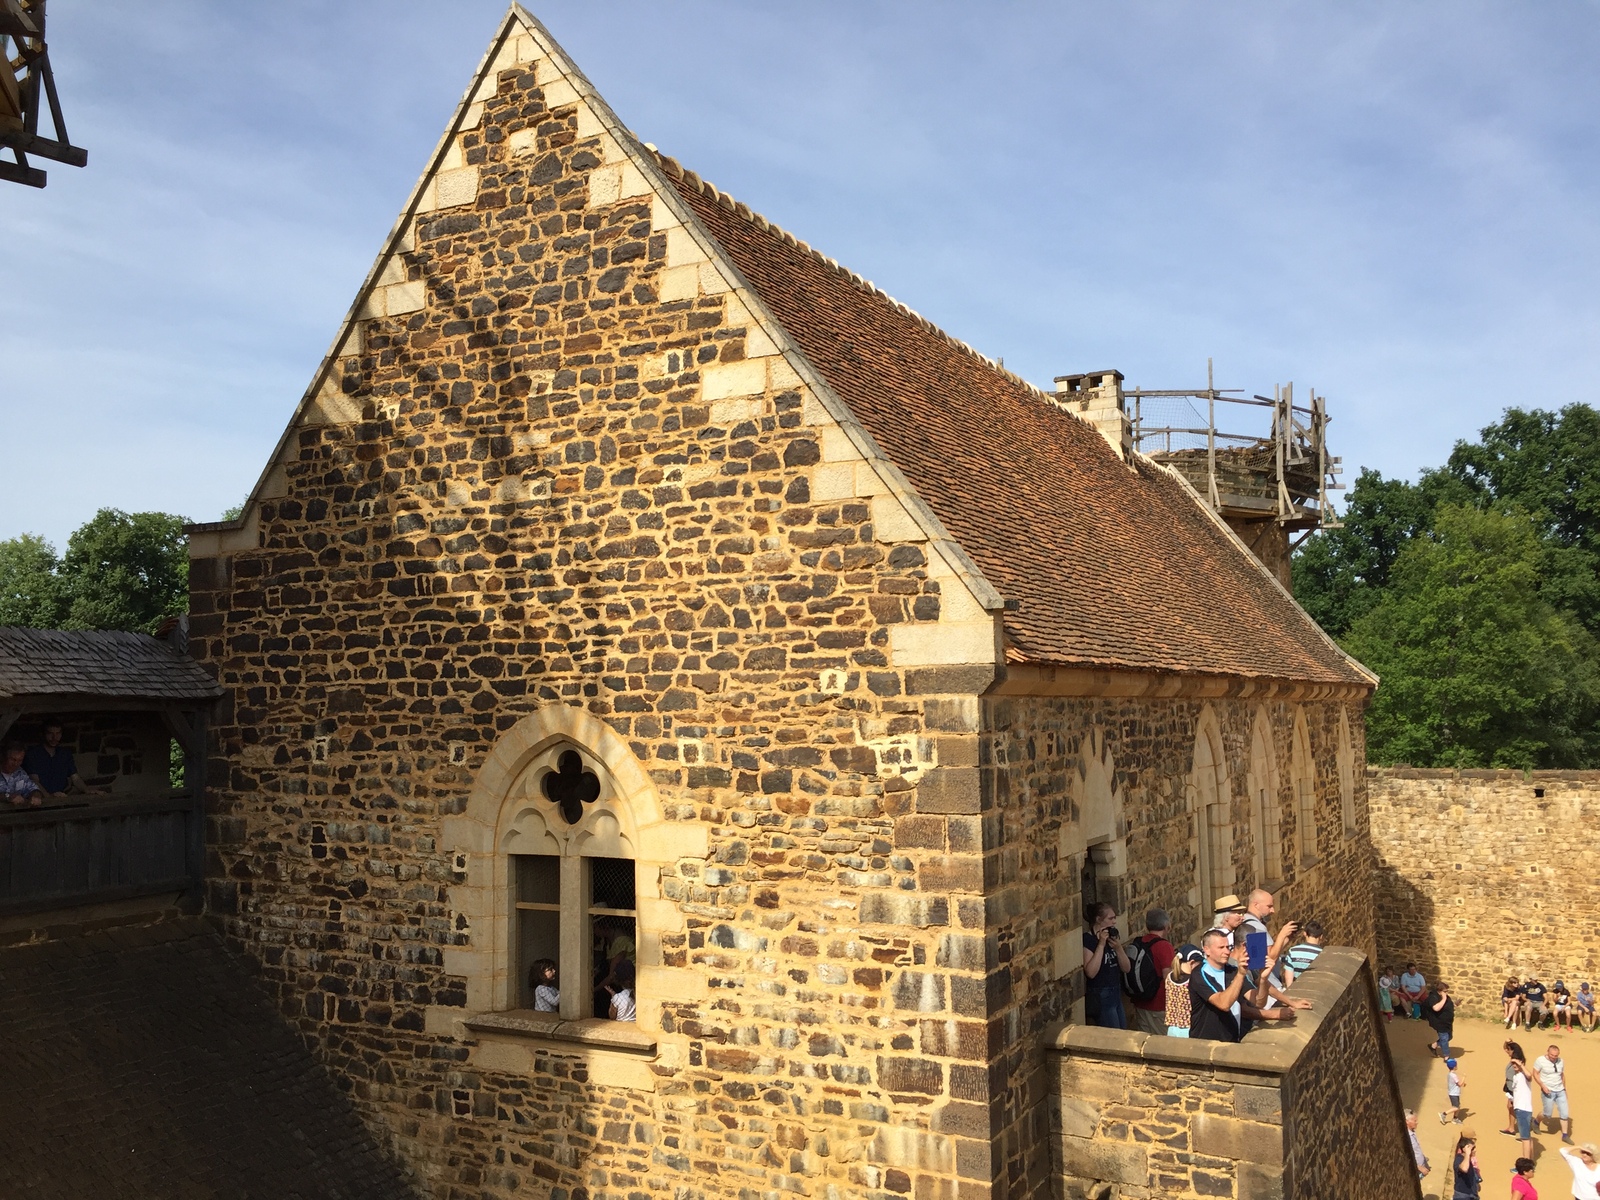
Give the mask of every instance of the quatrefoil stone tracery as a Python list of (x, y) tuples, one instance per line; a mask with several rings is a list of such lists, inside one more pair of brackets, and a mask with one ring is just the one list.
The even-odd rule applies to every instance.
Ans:
[(582, 820), (585, 805), (593, 803), (600, 795), (600, 782), (595, 773), (585, 768), (577, 751), (568, 750), (561, 753), (557, 761), (557, 769), (543, 777), (542, 786), (545, 797), (557, 805), (568, 824), (576, 825)]

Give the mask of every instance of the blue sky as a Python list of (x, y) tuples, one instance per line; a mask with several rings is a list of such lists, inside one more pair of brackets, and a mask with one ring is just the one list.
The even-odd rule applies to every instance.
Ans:
[[(560, 3), (531, 6), (636, 134), (1043, 387), (1059, 373), (1116, 366), (1142, 387), (1197, 386), (1212, 355), (1220, 384), (1261, 392), (1290, 379), (1330, 397), (1333, 448), (1348, 464), (1411, 476), (1510, 406), (1600, 403), (1600, 7), (1588, 0), (1518, 3), (984, 3)], [(241, 4), (169, 0), (133, 5), (54, 0), (49, 40), (71, 135), (91, 153), (83, 171), (51, 164), (44, 192), (0, 184), (0, 401), (11, 480), (0, 503), (0, 538), (34, 531), (58, 544), (103, 505), (213, 519), (251, 487), (505, 10), (496, 0)]]

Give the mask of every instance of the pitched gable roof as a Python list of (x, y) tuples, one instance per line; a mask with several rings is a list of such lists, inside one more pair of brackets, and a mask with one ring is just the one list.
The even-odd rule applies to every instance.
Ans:
[(1375, 681), (1337, 648), (1175, 474), (1140, 456), (1124, 464), (1094, 428), (885, 295), (664, 159), (662, 165), (681, 196), (808, 359), (996, 588), (1019, 606), (1003, 616), (1009, 659), (1031, 663), (1113, 667), (1370, 686)]
[(222, 689), (195, 661), (181, 654), (165, 641), (143, 634), (117, 631), (76, 631), (0, 628), (0, 701), (42, 696), (71, 696), (180, 701), (210, 700), (222, 695)]

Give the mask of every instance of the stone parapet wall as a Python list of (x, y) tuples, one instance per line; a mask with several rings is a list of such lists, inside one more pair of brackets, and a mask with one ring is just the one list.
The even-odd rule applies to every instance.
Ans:
[(1360, 951), (1333, 946), (1295, 987), (1314, 1005), (1293, 1027), (1263, 1026), (1236, 1045), (1066, 1024), (1054, 1030), (1051, 1088), (1052, 1143), (1062, 1199), (1226, 1197), (1248, 1200), (1418, 1200), (1421, 1192), (1409, 1163), (1401, 1104), (1378, 1017), (1371, 971)]
[(1367, 771), (1376, 866), (1373, 887), (1377, 910), (1379, 962), (1397, 969), (1413, 960), (1430, 980), (1442, 978), (1451, 984), (1461, 1013), (1492, 1018), (1499, 1015), (1499, 993), (1507, 976), (1536, 974), (1545, 982), (1600, 982), (1600, 950), (1594, 934), (1600, 919), (1600, 846), (1595, 837), (1600, 818), (1600, 772), (1387, 769)]

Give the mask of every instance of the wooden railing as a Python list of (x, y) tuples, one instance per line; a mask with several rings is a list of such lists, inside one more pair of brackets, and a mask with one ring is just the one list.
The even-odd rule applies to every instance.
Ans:
[(185, 792), (110, 799), (96, 798), (44, 807), (0, 810), (0, 914), (34, 911), (182, 891), (197, 898), (203, 864), (203, 831), (193, 798)]

